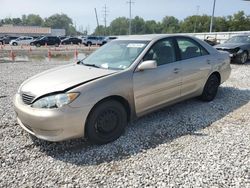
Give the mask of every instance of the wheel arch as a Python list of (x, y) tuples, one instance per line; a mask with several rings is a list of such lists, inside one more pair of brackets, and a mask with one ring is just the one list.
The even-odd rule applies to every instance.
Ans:
[(208, 78), (212, 75), (216, 75), (219, 80), (220, 84), (221, 82), (221, 74), (217, 71), (215, 71), (211, 73)]
[(85, 124), (87, 123), (90, 115), (97, 106), (106, 101), (113, 100), (114, 100), (122, 104), (127, 113), (127, 121), (129, 122), (131, 119), (131, 107), (128, 101), (128, 100), (121, 96), (117, 95), (111, 95), (113, 96), (109, 96), (104, 98), (100, 100), (92, 107), (87, 116), (87, 118)]

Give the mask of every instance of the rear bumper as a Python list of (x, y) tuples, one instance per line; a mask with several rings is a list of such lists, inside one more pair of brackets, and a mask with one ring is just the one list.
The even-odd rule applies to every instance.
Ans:
[(73, 108), (67, 105), (59, 109), (35, 109), (27, 105), (23, 104), (21, 98), (19, 94), (17, 94), (14, 99), (14, 108), (17, 115), (17, 120), (20, 125), (24, 130), (38, 138), (49, 141), (60, 141), (69, 139), (73, 138), (84, 137), (84, 131), (85, 121), (87, 117), (88, 112), (88, 108)]

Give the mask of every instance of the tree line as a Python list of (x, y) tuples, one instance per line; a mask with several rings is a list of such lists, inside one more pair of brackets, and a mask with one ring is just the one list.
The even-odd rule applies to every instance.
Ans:
[[(180, 20), (173, 16), (165, 16), (162, 20), (158, 22), (154, 20), (145, 20), (138, 16), (131, 20), (132, 24), (132, 34), (144, 34), (177, 33), (207, 32), (209, 31), (210, 21), (211, 17), (207, 15), (194, 15), (192, 16), (187, 16), (184, 20)], [(65, 29), (67, 35), (71, 35), (82, 34), (82, 35), (91, 34), (86, 31), (82, 32), (77, 31), (75, 27), (71, 18), (65, 14), (55, 14), (47, 18), (42, 19), (39, 15), (33, 14), (24, 15), (20, 18), (10, 18), (0, 19), (0, 25), (8, 24), (30, 26), (40, 26)], [(228, 31), (243, 31), (250, 30), (250, 15), (246, 15), (243, 11), (239, 11), (231, 16), (217, 17), (214, 18), (214, 24), (213, 31), (219, 32)], [(105, 28), (103, 25), (96, 27), (92, 35), (124, 35), (128, 34), (129, 23), (129, 19), (125, 17), (119, 17), (110, 22), (109, 26)]]
[[(142, 18), (138, 16), (131, 20), (132, 26), (132, 34), (146, 34), (177, 33), (182, 33), (205, 32), (209, 32), (211, 16), (205, 15), (194, 15), (186, 17), (184, 20), (179, 20), (173, 16), (165, 16), (159, 23), (154, 20), (148, 20), (146, 21)], [(246, 15), (243, 11), (239, 11), (231, 16), (217, 17), (214, 18), (214, 24), (213, 31), (217, 32), (234, 31), (243, 31), (250, 30), (250, 15)], [(129, 19), (125, 17), (120, 17), (113, 20), (110, 24), (110, 26), (105, 28), (103, 25), (101, 25), (95, 29), (94, 34), (99, 35), (124, 35), (128, 34), (129, 23)]]
[(67, 35), (75, 35), (79, 33), (77, 31), (73, 24), (73, 22), (71, 18), (65, 14), (54, 14), (47, 18), (42, 18), (38, 15), (34, 14), (30, 14), (28, 15), (22, 15), (22, 17), (20, 18), (9, 18), (1, 19), (0, 21), (0, 25), (10, 24), (18, 26), (35, 26), (50, 27), (54, 29), (65, 29)]

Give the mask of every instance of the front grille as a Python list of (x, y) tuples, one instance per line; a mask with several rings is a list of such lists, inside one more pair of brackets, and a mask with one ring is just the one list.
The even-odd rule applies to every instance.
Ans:
[(22, 99), (25, 104), (30, 105), (33, 101), (35, 98), (35, 96), (25, 93), (22, 93)]

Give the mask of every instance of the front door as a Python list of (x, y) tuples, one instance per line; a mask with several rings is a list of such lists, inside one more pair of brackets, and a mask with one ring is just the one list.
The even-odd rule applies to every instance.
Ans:
[(157, 68), (155, 69), (141, 71), (137, 71), (134, 73), (133, 80), (135, 107), (137, 115), (139, 115), (158, 107), (163, 104), (172, 101), (177, 98), (180, 97), (181, 69), (180, 61), (177, 61), (176, 50), (176, 44), (174, 38), (166, 38), (155, 43), (152, 47), (147, 53), (143, 59), (143, 61), (150, 60), (155, 60), (157, 63)]

